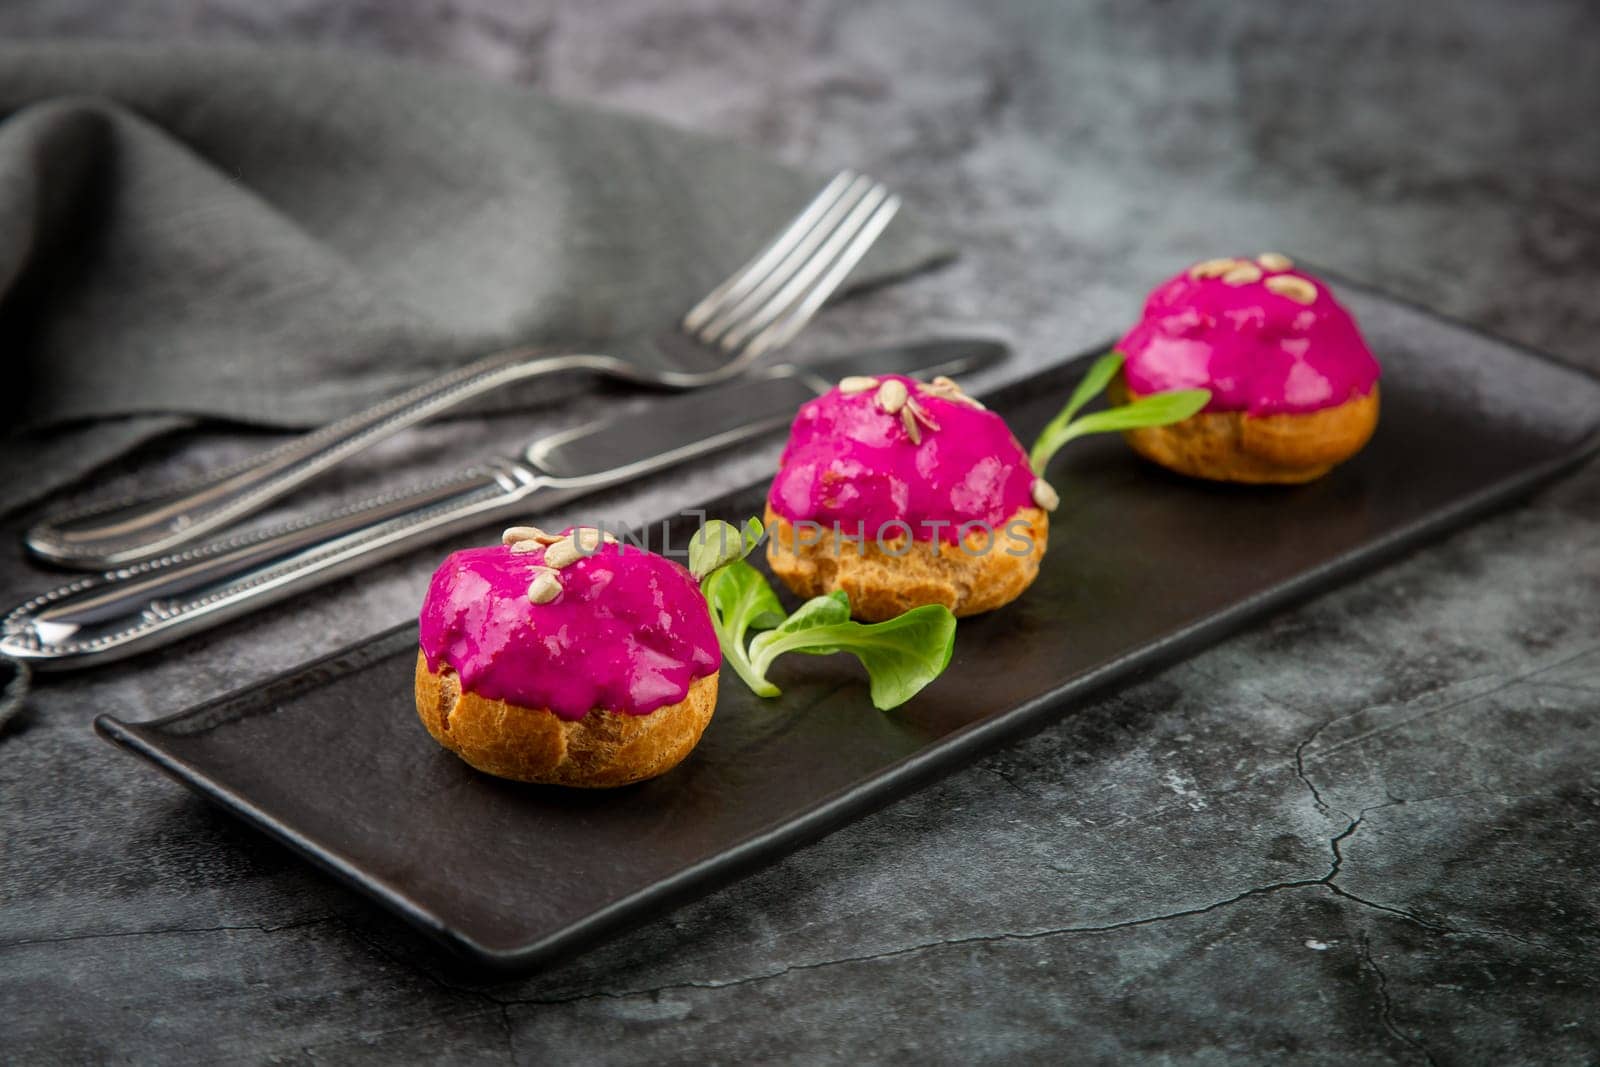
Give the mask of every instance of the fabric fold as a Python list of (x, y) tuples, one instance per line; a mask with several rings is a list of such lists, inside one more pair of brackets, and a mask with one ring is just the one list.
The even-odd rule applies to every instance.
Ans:
[[(251, 49), (31, 44), (0, 48), (0, 357), (15, 386), (1, 402), (12, 430), (5, 473), (27, 459), (45, 430), (58, 461), (69, 426), (122, 417), (206, 419), (298, 428), (333, 419), (463, 362), (513, 345), (550, 343), (636, 350), (750, 254), (818, 189), (825, 177), (785, 167), (745, 147), (527, 90), (408, 64), (329, 53)], [(855, 284), (872, 283), (922, 268), (946, 254), (914, 221), (902, 215), (852, 277)], [(67, 462), (25, 491), (9, 478), (0, 492), (0, 511), (88, 468)], [(103, 461), (114, 435), (101, 432), (84, 460)]]

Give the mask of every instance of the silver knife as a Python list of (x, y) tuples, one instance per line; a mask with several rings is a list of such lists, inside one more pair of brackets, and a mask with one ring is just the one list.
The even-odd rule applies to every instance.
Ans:
[(611, 417), (533, 441), (519, 456), (494, 459), (420, 487), (372, 498), (328, 514), (218, 540), (135, 565), (79, 579), (20, 604), (0, 619), (0, 653), (45, 669), (68, 669), (119, 659), (154, 648), (429, 543), (504, 520), (531, 516), (584, 494), (622, 483), (783, 427), (802, 403), (828, 390), (836, 377), (881, 374), (953, 375), (979, 370), (1006, 356), (1006, 345), (989, 339), (945, 339), (868, 350), (806, 366), (778, 365), (729, 384), (662, 401), (640, 416)]

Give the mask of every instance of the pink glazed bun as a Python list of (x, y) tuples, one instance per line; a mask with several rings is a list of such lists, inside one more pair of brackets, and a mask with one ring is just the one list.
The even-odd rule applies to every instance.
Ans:
[(1048, 511), (1057, 505), (1056, 493), (1031, 468), (1027, 455), (1003, 421), (944, 377), (925, 384), (901, 375), (847, 378), (836, 389), (800, 407), (767, 500), (768, 560), (774, 574), (798, 595), (808, 598), (843, 590), (857, 618), (882, 621), (923, 605), (941, 604), (960, 617), (992, 610), (1018, 597), (1036, 578), (1048, 538)]
[(1191, 388), (1211, 389), (1212, 399), (1204, 411), (1173, 425), (1127, 431), (1124, 439), (1143, 457), (1179, 473), (1205, 479), (1249, 483), (1301, 483), (1314, 480), (1357, 453), (1373, 435), (1379, 416), (1378, 365), (1347, 310), (1336, 301), (1325, 283), (1295, 268), (1286, 257), (1267, 252), (1253, 259), (1227, 258), (1204, 261), (1163, 284), (1150, 294), (1141, 320), (1116, 346), (1126, 356), (1121, 377), (1112, 387), (1112, 402), (1121, 403), (1157, 392)]
[(588, 788), (620, 786), (663, 774), (681, 762), (697, 744), (715, 709), (721, 653), (705, 601), (694, 579), (677, 563), (585, 528), (551, 536), (531, 527), (512, 527), (499, 546), (464, 550), (448, 556), (433, 577), (420, 616), (420, 644), (415, 675), (415, 701), (422, 723), (437, 742), (482, 772), (519, 781)]

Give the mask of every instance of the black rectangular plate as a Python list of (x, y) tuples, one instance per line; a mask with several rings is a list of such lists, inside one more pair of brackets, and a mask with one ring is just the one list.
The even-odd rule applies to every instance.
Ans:
[[(1534, 488), (1592, 451), (1600, 418), (1600, 382), (1582, 372), (1351, 285), (1339, 287), (1385, 366), (1382, 424), (1365, 452), (1318, 483), (1294, 489), (1229, 487), (1185, 480), (1140, 462), (1116, 439), (1085, 439), (1059, 456), (1050, 474), (1062, 497), (1039, 580), (1017, 603), (961, 624), (949, 671), (908, 705), (888, 715), (871, 708), (858, 666), (848, 657), (791, 657), (774, 669), (783, 697), (763, 703), (730, 676), (702, 744), (683, 765), (660, 779), (629, 788), (589, 793), (518, 785), (475, 773), (427, 737), (412, 707), (416, 625), (403, 626), (258, 686), (146, 725), (99, 718), (102, 733), (287, 844), (445, 943), (488, 967), (525, 970), (741, 875), (1058, 716), (1088, 694), (1192, 653), (1251, 620), (1377, 563)], [(989, 397), (1024, 442), (1057, 410), (1084, 367), (1075, 359)], [(760, 514), (765, 486), (752, 486), (705, 506), (713, 517)], [(672, 530), (676, 545), (688, 534), (687, 519)]]

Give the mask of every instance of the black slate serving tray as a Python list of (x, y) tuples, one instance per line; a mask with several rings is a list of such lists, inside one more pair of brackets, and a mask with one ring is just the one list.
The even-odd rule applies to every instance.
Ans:
[[(1381, 562), (1536, 487), (1593, 451), (1600, 422), (1600, 382), (1581, 371), (1351, 285), (1338, 286), (1385, 366), (1382, 425), (1364, 453), (1315, 485), (1286, 489), (1217, 486), (1181, 479), (1138, 461), (1116, 439), (1085, 439), (1067, 448), (1050, 473), (1062, 497), (1039, 580), (1019, 601), (990, 615), (963, 621), (948, 673), (906, 706), (886, 715), (871, 708), (859, 668), (849, 657), (790, 657), (773, 671), (784, 696), (764, 703), (727, 674), (714, 721), (691, 759), (661, 779), (624, 789), (590, 793), (517, 785), (476, 773), (428, 739), (413, 710), (414, 622), (269, 681), (153, 723), (135, 724), (101, 716), (100, 732), (300, 852), (454, 949), (489, 967), (526, 970), (748, 872), (1065, 713), (1090, 694), (1192, 653), (1253, 619)], [(1026, 442), (1058, 408), (1085, 367), (1084, 356), (987, 397)], [(761, 512), (765, 486), (752, 486), (704, 506), (712, 516), (737, 518)], [(694, 523), (675, 522), (672, 543), (682, 546)]]

